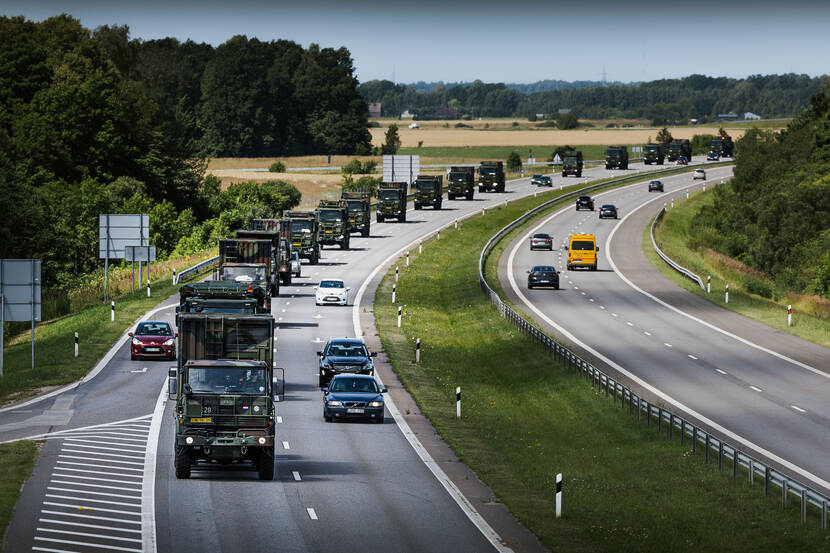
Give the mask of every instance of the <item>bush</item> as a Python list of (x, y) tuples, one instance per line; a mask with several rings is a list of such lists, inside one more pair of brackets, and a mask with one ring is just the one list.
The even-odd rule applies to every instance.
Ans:
[(368, 124), (368, 128), (380, 128), (381, 126), (381, 124), (377, 121), (369, 121)]
[(485, 129), (488, 129), (490, 127), (489, 124), (490, 123), (485, 123), (484, 126)]
[(472, 128), (471, 125), (468, 125), (464, 123), (459, 122), (454, 125), (455, 128)]
[(348, 175), (354, 174), (358, 174), (362, 172), (362, 165), (360, 161), (356, 159), (353, 159), (346, 165), (342, 168), (342, 173)]
[(548, 120), (537, 124), (536, 127), (547, 128), (556, 128), (557, 126), (556, 122), (552, 120)]
[(269, 168), (269, 171), (272, 172), (282, 173), (285, 172), (286, 168), (283, 162), (279, 161), (272, 163)]
[(509, 155), (507, 159), (507, 166), (508, 170), (513, 171), (517, 171), (521, 170), (522, 166), (521, 159), (519, 155), (516, 151), (512, 151)]
[(743, 288), (749, 293), (766, 298), (773, 298), (774, 292), (772, 285), (765, 281), (751, 276), (745, 276), (743, 280)]
[(515, 121), (513, 122), (512, 122), (511, 126), (514, 127), (518, 127), (519, 125), (519, 123)]
[(577, 117), (574, 113), (571, 112), (560, 115), (558, 119), (558, 127), (563, 130), (571, 129), (575, 129), (579, 127), (579, 122)]

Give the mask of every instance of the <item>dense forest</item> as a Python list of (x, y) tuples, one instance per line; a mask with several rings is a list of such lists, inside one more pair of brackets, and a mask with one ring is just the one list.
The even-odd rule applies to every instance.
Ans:
[[(810, 100), (810, 107), (801, 114), (781, 134), (752, 128), (736, 144), (736, 164), (733, 181), (716, 188), (714, 205), (703, 209), (692, 222), (697, 245), (713, 248), (764, 272), (783, 288), (830, 297), (830, 82)], [(751, 290), (769, 296), (773, 290)]]
[(249, 216), (273, 216), (299, 202), (300, 195), (294, 186), (275, 181), (260, 185), (245, 182), (221, 191), (217, 179), (205, 176), (205, 156), (239, 156), (368, 152), (367, 104), (359, 97), (348, 50), (321, 49), (313, 44), (307, 49), (288, 41), (262, 42), (239, 35), (216, 47), (171, 39), (148, 41), (130, 40), (127, 27), (103, 27), (90, 31), (66, 14), (35, 23), (20, 17), (0, 18), (0, 258), (41, 258), (46, 288), (75, 285), (102, 268), (97, 258), (99, 213), (150, 213), (151, 240), (162, 259), (173, 252), (184, 254), (214, 246), (217, 239), (244, 225)]
[(429, 120), (438, 109), (446, 107), (456, 111), (463, 118), (492, 117), (533, 117), (540, 113), (551, 119), (561, 110), (570, 110), (580, 118), (596, 119), (609, 118), (627, 118), (646, 119), (657, 125), (685, 121), (691, 118), (706, 120), (723, 113), (743, 114), (748, 111), (770, 118), (794, 116), (807, 107), (811, 96), (819, 90), (826, 77), (812, 78), (806, 75), (752, 76), (746, 79), (719, 78), (695, 75), (679, 79), (668, 79), (628, 85), (588, 86), (537, 91), (504, 84), (488, 84), (478, 81), (465, 85), (446, 86), (439, 83), (426, 93), (423, 86), (395, 84), (389, 81), (372, 81), (360, 84), (358, 91), (369, 102), (381, 102), (384, 116), (394, 117), (408, 109), (417, 118)]

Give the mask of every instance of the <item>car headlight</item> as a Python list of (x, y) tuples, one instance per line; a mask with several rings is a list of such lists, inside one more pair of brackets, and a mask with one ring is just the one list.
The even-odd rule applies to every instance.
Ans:
[(165, 347), (166, 346), (172, 346), (175, 342), (176, 341), (172, 338), (169, 339), (164, 342)]
[(330, 363), (327, 361), (323, 361), (320, 366), (321, 366), (321, 369), (325, 369), (329, 370), (332, 368)]
[(133, 338), (132, 343), (133, 345), (140, 346), (142, 345), (142, 343), (139, 339), (135, 338)]
[(329, 407), (338, 407), (342, 406), (342, 402), (338, 400), (330, 400), (326, 402)]
[(373, 408), (381, 407), (383, 406), (383, 402), (381, 401), (372, 401), (368, 403), (369, 407), (375, 407)]

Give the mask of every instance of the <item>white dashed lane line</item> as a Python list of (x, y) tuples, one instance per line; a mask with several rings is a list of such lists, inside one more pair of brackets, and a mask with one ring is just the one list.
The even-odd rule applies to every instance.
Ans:
[(632, 322), (626, 321), (626, 323), (627, 325), (632, 327), (634, 326)]
[(290, 450), (290, 446), (288, 441), (282, 441), (283, 448), (286, 450)]
[(651, 333), (647, 331), (644, 331), (643, 333), (648, 336), (651, 336)]
[(313, 508), (307, 508), (307, 512), (311, 520), (318, 520), (317, 514)]
[(664, 343), (665, 346), (671, 348), (673, 347), (672, 344), (668, 343)]
[(806, 410), (803, 409), (796, 405), (791, 405), (792, 409), (793, 409), (801, 413), (806, 413)]
[(763, 391), (763, 390), (757, 387), (750, 385), (749, 388), (754, 391), (760, 393)]
[(292, 475), (293, 475), (295, 481), (301, 481), (301, 477), (299, 472), (297, 471), (292, 471)]
[(723, 375), (726, 375), (727, 373), (727, 372), (721, 369), (715, 369), (716, 371), (717, 372)]
[(694, 360), (698, 360), (698, 358), (693, 355), (689, 354), (687, 355), (690, 359)]

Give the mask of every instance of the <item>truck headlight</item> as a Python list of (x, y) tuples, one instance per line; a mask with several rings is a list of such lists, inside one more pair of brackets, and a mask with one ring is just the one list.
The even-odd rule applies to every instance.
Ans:
[(194, 440), (193, 437), (189, 436), (185, 438), (185, 442), (189, 445), (193, 444)]
[(264, 437), (260, 437), (258, 438), (258, 442), (260, 445), (264, 445), (266, 442), (266, 438)]

